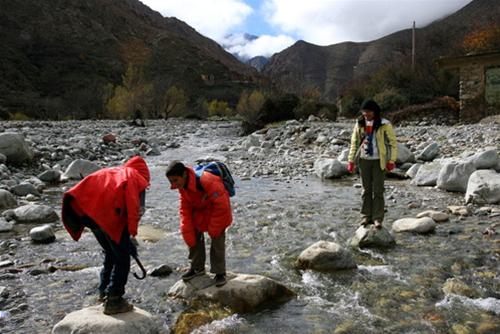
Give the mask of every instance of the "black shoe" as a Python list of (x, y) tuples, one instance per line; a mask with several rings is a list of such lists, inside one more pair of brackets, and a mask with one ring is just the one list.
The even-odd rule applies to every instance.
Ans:
[(99, 292), (99, 295), (97, 301), (101, 303), (105, 301), (106, 297), (106, 294), (103, 292)]
[(191, 268), (188, 272), (183, 275), (182, 274), (182, 279), (185, 283), (186, 282), (194, 278), (195, 277), (200, 276), (205, 274), (205, 269), (197, 270)]
[(133, 310), (134, 306), (126, 301), (125, 299), (120, 296), (108, 296), (105, 301), (104, 305), (104, 309), (103, 313), (107, 315), (111, 315), (120, 313), (124, 313), (129, 312)]
[(216, 274), (214, 280), (215, 278), (215, 286), (217, 287), (221, 287), (227, 283), (226, 276), (225, 274)]

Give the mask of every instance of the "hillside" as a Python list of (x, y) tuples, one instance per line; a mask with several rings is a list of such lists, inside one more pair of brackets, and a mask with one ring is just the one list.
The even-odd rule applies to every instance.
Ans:
[[(333, 103), (339, 93), (354, 80), (359, 79), (371, 74), (377, 69), (386, 64), (411, 64), (411, 29), (406, 29), (389, 35), (374, 41), (362, 43), (346, 42), (328, 46), (319, 46), (301, 41), (270, 58), (263, 70), (263, 74), (273, 78), (280, 88), (289, 92), (299, 93), (305, 89), (316, 88), (320, 91), (322, 98)], [(416, 66), (433, 66), (434, 62), (439, 56), (461, 54), (461, 42), (466, 35), (478, 27), (493, 23), (500, 24), (500, 1), (475, 0), (457, 12), (420, 29), (416, 29)]]
[(121, 84), (123, 75), (130, 64), (143, 70), (145, 81), (154, 85), (154, 90), (159, 94), (174, 84), (187, 92), (192, 106), (201, 98), (222, 98), (235, 101), (244, 87), (252, 87), (258, 73), (249, 66), (243, 64), (213, 41), (201, 35), (185, 23), (174, 18), (165, 18), (136, 0), (79, 0), (35, 1), (13, 0), (2, 3), (0, 13), (0, 112), (21, 112), (33, 117), (54, 118), (65, 116), (78, 117), (97, 117), (102, 111), (103, 101), (109, 93), (110, 87)]

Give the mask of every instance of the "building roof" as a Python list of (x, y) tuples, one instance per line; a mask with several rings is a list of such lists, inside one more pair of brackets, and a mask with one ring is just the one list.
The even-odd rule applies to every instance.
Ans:
[(466, 55), (462, 56), (450, 57), (442, 57), (437, 60), (437, 65), (441, 68), (445, 69), (454, 68), (460, 67), (465, 65), (480, 64), (487, 65), (500, 64), (500, 51), (496, 50), (498, 51), (494, 51), (479, 53), (470, 53)]

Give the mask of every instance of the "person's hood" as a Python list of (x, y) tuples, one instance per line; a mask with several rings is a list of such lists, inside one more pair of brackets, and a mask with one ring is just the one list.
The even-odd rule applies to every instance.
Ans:
[(140, 175), (144, 177), (148, 184), (150, 183), (150, 174), (149, 169), (145, 161), (142, 157), (138, 156), (135, 156), (126, 162), (123, 166), (123, 167), (127, 167), (132, 168), (138, 171)]

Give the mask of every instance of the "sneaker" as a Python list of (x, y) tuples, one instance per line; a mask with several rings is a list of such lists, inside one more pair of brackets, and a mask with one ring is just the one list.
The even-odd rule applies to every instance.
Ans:
[(379, 220), (375, 220), (374, 222), (374, 226), (378, 229), (382, 228), (382, 222)]
[(226, 276), (225, 274), (216, 274), (214, 280), (215, 278), (215, 286), (217, 287), (221, 287), (227, 283)]
[(197, 270), (191, 268), (188, 272), (182, 275), (182, 279), (185, 283), (186, 282), (194, 278), (195, 277), (200, 276), (205, 274), (205, 269)]
[(104, 309), (103, 313), (107, 315), (111, 315), (116, 314), (129, 312), (133, 310), (134, 306), (126, 301), (125, 299), (120, 296), (108, 296), (104, 303)]

